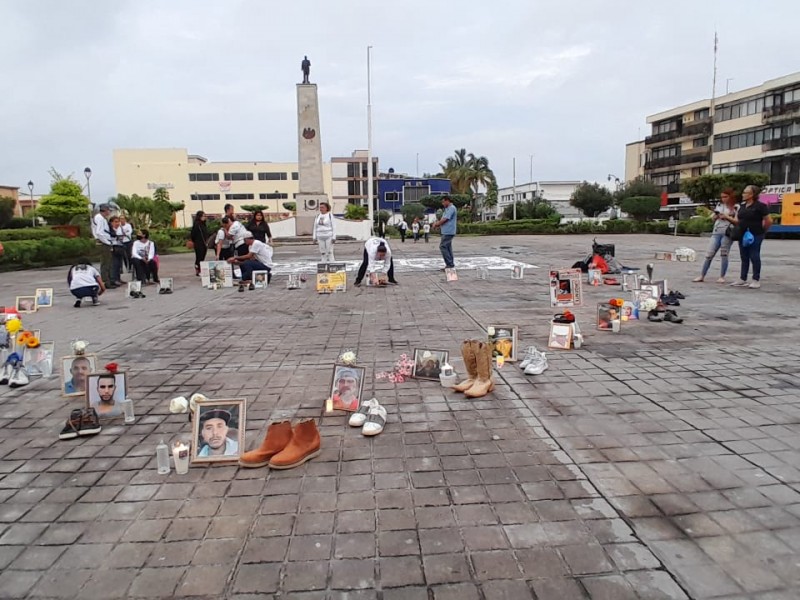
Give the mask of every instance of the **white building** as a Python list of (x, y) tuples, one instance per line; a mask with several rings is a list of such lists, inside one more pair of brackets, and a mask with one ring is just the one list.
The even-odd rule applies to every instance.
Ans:
[(498, 201), (496, 209), (496, 217), (500, 216), (506, 207), (513, 204), (514, 192), (516, 188), (516, 196), (518, 205), (523, 202), (529, 201), (535, 198), (543, 198), (551, 203), (556, 210), (565, 218), (578, 218), (583, 216), (581, 212), (570, 205), (569, 201), (577, 186), (581, 184), (581, 181), (536, 181), (498, 189)]

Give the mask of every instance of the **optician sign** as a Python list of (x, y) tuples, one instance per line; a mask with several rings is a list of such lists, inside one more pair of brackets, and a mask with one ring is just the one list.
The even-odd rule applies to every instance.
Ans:
[(774, 204), (782, 202), (784, 194), (790, 194), (795, 192), (795, 184), (786, 184), (782, 185), (771, 185), (763, 187), (759, 199), (763, 204)]
[(155, 190), (161, 188), (169, 190), (174, 189), (174, 184), (170, 183), (158, 183), (148, 182), (147, 185), (147, 189)]

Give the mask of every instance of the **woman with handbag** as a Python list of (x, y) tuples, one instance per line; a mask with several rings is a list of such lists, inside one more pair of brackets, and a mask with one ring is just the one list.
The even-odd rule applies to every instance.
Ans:
[[(733, 239), (739, 242), (741, 262), (741, 272), (739, 281), (730, 284), (735, 287), (748, 287), (752, 289), (760, 289), (761, 261), (760, 250), (767, 230), (771, 227), (772, 223), (768, 207), (759, 201), (760, 187), (753, 185), (748, 185), (743, 192), (743, 200), (735, 216), (725, 218), (735, 226), (732, 235)], [(751, 262), (753, 267), (752, 282), (748, 284), (747, 280)]]
[(190, 239), (195, 253), (195, 267), (196, 275), (200, 276), (200, 263), (205, 261), (208, 248), (208, 238), (209, 236), (206, 224), (206, 214), (201, 210), (196, 213), (190, 235)]
[(708, 272), (715, 255), (719, 250), (721, 257), (720, 276), (716, 283), (725, 283), (725, 277), (728, 267), (728, 261), (729, 251), (733, 241), (730, 236), (733, 225), (723, 217), (730, 217), (736, 214), (737, 193), (732, 189), (728, 188), (721, 193), (720, 202), (715, 209), (712, 216), (713, 224), (712, 235), (700, 275), (692, 281), (697, 282), (703, 282)]

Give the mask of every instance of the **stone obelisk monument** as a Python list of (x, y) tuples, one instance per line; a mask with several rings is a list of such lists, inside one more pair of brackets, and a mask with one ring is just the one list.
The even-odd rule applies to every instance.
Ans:
[(296, 235), (311, 235), (314, 219), (318, 213), (319, 202), (329, 201), (324, 189), (317, 85), (309, 82), (310, 62), (306, 56), (302, 62), (303, 83), (297, 85), (298, 120), (299, 192), (296, 198)]

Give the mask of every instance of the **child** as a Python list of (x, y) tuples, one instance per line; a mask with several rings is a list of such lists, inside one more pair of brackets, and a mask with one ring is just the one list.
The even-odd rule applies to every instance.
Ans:
[(415, 219), (412, 224), (412, 228), (413, 238), (415, 243), (418, 241), (419, 237), (420, 227), (418, 219)]
[(430, 223), (426, 221), (423, 226), (423, 231), (425, 243), (429, 243)]
[(80, 308), (82, 299), (86, 297), (91, 297), (93, 306), (99, 304), (98, 296), (105, 292), (105, 287), (100, 274), (87, 259), (83, 258), (70, 268), (67, 279), (70, 291), (76, 298), (74, 308)]

